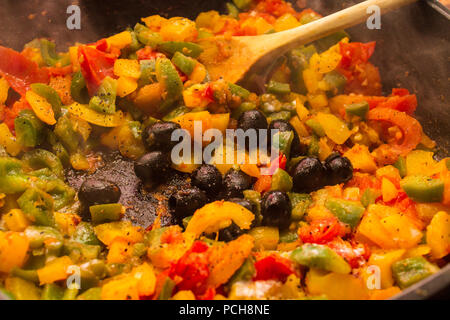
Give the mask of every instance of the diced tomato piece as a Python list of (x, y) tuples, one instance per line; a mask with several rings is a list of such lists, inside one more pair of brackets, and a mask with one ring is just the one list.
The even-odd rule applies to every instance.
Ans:
[(63, 67), (43, 67), (48, 70), (48, 73), (50, 77), (66, 76), (67, 75), (71, 74), (73, 71), (73, 67), (70, 65)]
[(137, 51), (136, 53), (139, 61), (144, 60), (151, 60), (155, 59), (159, 57), (165, 57), (165, 55), (156, 51), (154, 51), (151, 47), (147, 46)]
[(13, 131), (14, 133), (14, 122), (15, 118), (19, 115), (20, 111), (25, 110), (29, 110), (33, 109), (31, 107), (25, 99), (26, 98), (21, 98), (21, 99), (15, 102), (11, 108), (7, 107), (5, 107), (4, 112), (4, 123), (8, 126), (12, 133)]
[(197, 295), (203, 295), (207, 289), (206, 281), (209, 276), (208, 259), (207, 251), (209, 247), (204, 242), (196, 241), (190, 250), (183, 255), (176, 263), (171, 266), (169, 274), (171, 278), (178, 282), (177, 286), (177, 290), (190, 290)]
[(291, 261), (285, 258), (281, 257), (277, 255), (271, 255), (255, 262), (256, 275), (253, 280), (276, 280), (284, 282), (288, 276), (294, 273)]
[(47, 84), (49, 80), (48, 71), (43, 68), (41, 69), (35, 62), (28, 59), (20, 53), (8, 48), (0, 46), (0, 75), (5, 78), (13, 89), (21, 95), (25, 95), (31, 84), (36, 83), (43, 83)]
[(210, 288), (207, 288), (206, 292), (200, 295), (197, 295), (196, 298), (198, 300), (213, 300), (216, 294), (216, 289), (212, 287), (208, 287)]
[(327, 243), (328, 248), (329, 247), (346, 260), (352, 268), (357, 268), (361, 266), (369, 259), (370, 255), (370, 251), (368, 246), (364, 244), (359, 244), (355, 242), (351, 243), (342, 239), (338, 237), (332, 241)]
[(85, 79), (88, 90), (91, 95), (94, 95), (98, 89), (104, 78), (108, 76), (112, 78), (117, 78), (114, 74), (114, 65), (117, 58), (114, 54), (109, 54), (88, 46), (80, 46), (78, 52), (81, 69), (83, 75)]
[(270, 190), (271, 186), (272, 178), (272, 176), (268, 175), (262, 175), (255, 183), (253, 188), (254, 190), (259, 192), (260, 193), (264, 193)]
[(346, 43), (340, 42), (340, 52), (342, 56), (342, 61), (341, 59), (340, 65), (343, 69), (347, 69), (354, 66), (361, 64), (367, 63), (370, 58), (373, 54), (375, 50), (376, 42), (372, 42), (366, 43), (356, 42)]
[(318, 219), (311, 221), (310, 225), (302, 226), (304, 227), (299, 228), (298, 233), (301, 240), (305, 243), (310, 243), (323, 244), (327, 243), (335, 238), (341, 234), (342, 229), (340, 224), (337, 218), (333, 217), (332, 218)]

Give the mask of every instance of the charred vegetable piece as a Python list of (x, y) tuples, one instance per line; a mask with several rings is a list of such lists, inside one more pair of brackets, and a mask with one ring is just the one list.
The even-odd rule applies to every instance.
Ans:
[(307, 266), (311, 268), (315, 268), (328, 271), (344, 274), (350, 274), (351, 268), (347, 262), (340, 256), (328, 247), (326, 245), (310, 244), (305, 244), (300, 247), (294, 250), (291, 255), (291, 260), (301, 265)]
[(443, 196), (444, 192), (444, 182), (439, 179), (434, 179), (429, 177), (423, 176), (409, 176), (402, 180), (401, 185), (402, 188), (410, 198), (418, 202), (438, 202), (442, 201)]

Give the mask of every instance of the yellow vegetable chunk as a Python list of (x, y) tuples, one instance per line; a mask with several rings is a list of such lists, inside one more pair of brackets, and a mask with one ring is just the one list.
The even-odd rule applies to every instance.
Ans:
[(250, 230), (249, 233), (255, 240), (255, 249), (258, 250), (264, 249), (265, 250), (275, 250), (279, 242), (279, 229), (276, 227), (272, 227), (263, 226), (259, 227), (256, 227)]
[(370, 173), (374, 172), (377, 168), (376, 161), (375, 163), (375, 158), (371, 155), (369, 150), (367, 146), (361, 145), (356, 143), (352, 148), (344, 153), (344, 157), (346, 157), (350, 160), (352, 164), (354, 169), (360, 170), (361, 172)]
[(6, 100), (7, 100), (9, 88), (9, 84), (4, 78), (0, 78), (0, 105), (5, 104)]
[(56, 124), (56, 121), (52, 106), (46, 99), (42, 97), (30, 90), (26, 94), (26, 99), (32, 108), (38, 118), (42, 121), (47, 124), (52, 125)]
[(291, 14), (290, 13), (286, 13), (277, 19), (273, 27), (274, 27), (275, 31), (278, 32), (290, 29), (297, 27), (301, 25), (299, 21)]
[(407, 217), (400, 214), (395, 214), (382, 219), (381, 218), (381, 223), (394, 242), (396, 243), (396, 247), (406, 249), (411, 248), (415, 246), (421, 241), (422, 237), (422, 233)]
[(215, 201), (217, 202), (210, 203), (199, 209), (195, 212), (186, 229), (186, 233), (191, 233), (199, 236), (204, 232), (209, 233), (218, 232), (222, 226), (226, 227), (231, 224), (231, 220), (238, 225), (241, 229), (249, 229), (251, 224), (254, 219), (254, 214), (242, 206), (235, 203), (224, 201)]
[(401, 292), (401, 290), (399, 287), (395, 286), (385, 289), (378, 290), (374, 290), (370, 292), (370, 300), (386, 300), (391, 298)]
[(367, 289), (362, 280), (350, 274), (326, 273), (315, 269), (311, 269), (306, 276), (306, 285), (308, 290), (311, 295), (326, 295), (329, 299), (336, 300), (361, 300), (368, 299), (368, 294)]
[(386, 178), (382, 178), (382, 185), (381, 189), (382, 193), (382, 197), (384, 202), (388, 202), (396, 198), (397, 197), (399, 192), (395, 186), (390, 180)]
[(19, 209), (13, 209), (7, 213), (3, 214), (2, 219), (6, 226), (10, 231), (21, 232), (25, 230), (30, 224), (29, 220), (28, 220), (23, 212)]
[(56, 223), (59, 229), (63, 234), (67, 235), (71, 235), (75, 232), (77, 225), (81, 222), (81, 218), (78, 215), (69, 213), (54, 212), (55, 223)]
[(122, 221), (118, 222), (114, 222), (102, 224), (95, 227), (94, 230), (99, 240), (106, 245), (109, 246), (117, 239), (122, 239), (128, 241), (132, 243), (136, 243), (142, 241), (143, 237), (141, 228), (133, 226), (130, 221)]
[(107, 262), (110, 263), (122, 263), (122, 264), (127, 262), (131, 256), (133, 251), (133, 244), (129, 242), (126, 240), (120, 238), (116, 238), (109, 247), (109, 249), (107, 257)]
[(25, 262), (27, 257), (27, 253), (29, 246), (29, 241), (27, 237), (21, 233), (15, 232), (4, 232), (0, 231), (0, 272), (8, 273), (15, 267), (22, 267)]
[(93, 110), (88, 107), (88, 106), (77, 103), (73, 103), (68, 107), (68, 111), (75, 116), (80, 118), (92, 124), (97, 125), (103, 127), (116, 127), (121, 125), (124, 121), (124, 116), (123, 112), (119, 110), (115, 114), (111, 115), (100, 113)]
[(173, 300), (196, 300), (195, 296), (192, 291), (188, 290), (182, 290), (178, 292), (170, 299)]
[(106, 39), (108, 45), (114, 47), (118, 49), (122, 49), (128, 46), (132, 43), (132, 37), (131, 32), (127, 31), (126, 31), (119, 33), (110, 37)]
[(71, 260), (68, 256), (62, 256), (64, 257), (57, 258), (49, 262), (42, 268), (37, 270), (38, 277), (41, 285), (53, 283), (57, 281), (63, 280), (67, 279), (69, 275), (68, 271), (69, 267), (73, 264)]
[(413, 150), (407, 155), (406, 160), (407, 175), (422, 175), (431, 176), (434, 174), (439, 172), (438, 163), (433, 158), (434, 153), (426, 151), (420, 150)]
[(135, 79), (139, 79), (139, 78), (141, 74), (139, 61), (135, 60), (125, 59), (118, 59), (115, 61), (114, 68), (114, 74), (119, 77), (126, 77)]
[(140, 89), (134, 99), (134, 102), (138, 108), (145, 112), (145, 113), (150, 114), (154, 113), (156, 108), (157, 108), (162, 100), (162, 91), (163, 93), (162, 87), (160, 83), (155, 83), (144, 86)]
[(380, 270), (380, 284), (382, 289), (386, 289), (394, 285), (394, 280), (392, 276), (392, 272), (391, 267), (394, 262), (401, 260), (405, 252), (404, 248), (403, 249), (395, 250), (384, 252), (378, 252), (372, 253), (368, 262), (368, 266), (378, 266)]
[(212, 246), (209, 258), (209, 265), (210, 273), (207, 282), (209, 287), (217, 287), (227, 282), (231, 277), (241, 266), (252, 251), (254, 244), (254, 239), (249, 235), (243, 235), (236, 239), (222, 246)]
[(131, 77), (122, 76), (118, 79), (117, 84), (117, 95), (120, 97), (124, 97), (132, 93), (137, 90), (138, 86), (138, 84), (137, 80)]
[(342, 144), (346, 142), (346, 140), (350, 137), (351, 133), (346, 124), (341, 120), (332, 114), (325, 113), (319, 112), (316, 118), (322, 126), (327, 136), (334, 142), (338, 144)]
[(160, 33), (164, 41), (183, 41), (190, 42), (196, 39), (198, 33), (195, 22), (185, 18), (175, 17), (168, 20), (162, 22)]
[(12, 134), (8, 127), (5, 123), (1, 123), (0, 126), (0, 146), (4, 147), (8, 153), (9, 154), (13, 156), (17, 156), (21, 151), (22, 148), (20, 144), (16, 141), (16, 137)]
[(450, 215), (443, 211), (439, 211), (433, 218), (427, 228), (426, 239), (427, 243), (430, 247), (433, 258), (439, 259), (444, 257), (450, 253)]

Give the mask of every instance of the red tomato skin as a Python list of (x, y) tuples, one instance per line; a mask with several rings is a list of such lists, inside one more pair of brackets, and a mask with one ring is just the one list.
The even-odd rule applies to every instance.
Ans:
[(342, 228), (337, 218), (333, 217), (334, 218), (329, 218), (319, 219), (311, 221), (310, 225), (305, 226), (301, 227), (298, 231), (299, 236), (303, 243), (308, 243), (325, 244), (332, 240), (341, 234)]
[(288, 276), (294, 273), (291, 261), (285, 258), (275, 255), (271, 255), (266, 257), (255, 262), (256, 275), (253, 279), (254, 281), (263, 280), (276, 280), (284, 282)]
[(0, 75), (6, 79), (11, 87), (23, 97), (29, 89), (31, 84), (36, 83), (48, 83), (49, 79), (48, 71), (44, 68), (40, 68), (35, 62), (28, 59), (20, 53), (6, 47), (0, 46)]

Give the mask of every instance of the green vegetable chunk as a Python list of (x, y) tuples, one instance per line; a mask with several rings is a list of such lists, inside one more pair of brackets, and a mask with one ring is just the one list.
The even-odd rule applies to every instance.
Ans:
[(153, 48), (155, 48), (163, 41), (161, 36), (159, 33), (151, 31), (150, 29), (143, 25), (138, 23), (135, 27), (134, 30), (135, 33), (137, 38), (142, 44), (147, 45)]
[(429, 262), (423, 257), (415, 257), (409, 258), (396, 262), (392, 264), (392, 270), (393, 276), (396, 282), (401, 289), (406, 288), (418, 282), (436, 272), (440, 269)]
[(44, 300), (62, 300), (64, 293), (64, 289), (57, 285), (52, 283), (53, 284), (46, 284), (43, 289), (41, 299)]
[(399, 170), (399, 173), (402, 178), (403, 178), (407, 175), (407, 171), (406, 158), (402, 156), (400, 156), (397, 160), (393, 165), (393, 166)]
[(254, 103), (250, 102), (243, 102), (239, 107), (234, 109), (232, 112), (231, 117), (235, 119), (239, 119), (239, 118), (244, 112), (256, 109), (257, 107)]
[(46, 150), (42, 149), (35, 149), (35, 150), (25, 153), (22, 159), (23, 163), (28, 166), (34, 170), (43, 169), (41, 168), (46, 168), (50, 169), (53, 174), (60, 178), (64, 178), (64, 170), (62, 165), (60, 161), (57, 156), (50, 152)]
[(425, 176), (408, 176), (401, 181), (401, 186), (408, 196), (415, 201), (420, 202), (441, 202), (443, 197), (444, 189), (444, 182), (439, 179), (435, 179)]
[(324, 130), (320, 122), (314, 119), (308, 119), (305, 123), (307, 126), (313, 130), (314, 134), (318, 136), (319, 137), (323, 137), (326, 135)]
[(363, 205), (363, 206), (367, 208), (369, 205), (374, 204), (375, 204), (376, 199), (382, 194), (378, 191), (370, 188), (367, 188), (361, 197), (361, 202)]
[(54, 201), (52, 197), (48, 194), (36, 188), (27, 189), (17, 201), (21, 209), (30, 220), (35, 222), (38, 225), (47, 226), (51, 226), (54, 224), (53, 211), (53, 205)]
[(116, 107), (117, 85), (117, 81), (107, 76), (102, 82), (95, 97), (92, 97), (89, 103), (90, 108), (101, 113), (112, 114), (116, 113)]
[(57, 94), (56, 90), (49, 86), (41, 83), (35, 83), (30, 86), (33, 92), (34, 92), (42, 97), (43, 97), (51, 104), (56, 120), (61, 114), (61, 109), (62, 103), (58, 93)]
[(271, 80), (267, 86), (267, 91), (270, 93), (278, 95), (285, 95), (290, 93), (291, 91), (290, 85), (287, 83), (282, 83)]
[(308, 208), (312, 202), (312, 198), (309, 194), (289, 193), (288, 194), (288, 195), (290, 199), (292, 208), (292, 214), (291, 216), (292, 220), (297, 221), (302, 220)]
[(364, 101), (362, 102), (356, 103), (348, 105), (345, 108), (347, 115), (351, 115), (361, 117), (359, 118), (365, 119), (366, 115), (367, 114), (369, 110), (369, 106), (368, 102)]
[(240, 281), (246, 281), (251, 280), (254, 276), (256, 271), (254, 266), (254, 262), (252, 258), (247, 258), (242, 265), (233, 275), (228, 282), (226, 286), (229, 289), (231, 289), (232, 285), (237, 282)]
[(36, 116), (32, 110), (22, 110), (16, 118), (15, 117), (14, 123), (17, 140), (22, 146), (27, 147), (34, 147), (40, 144), (43, 137), (43, 133), (44, 125)]
[(338, 273), (345, 274), (350, 273), (351, 269), (350, 265), (340, 256), (335, 252), (331, 249), (325, 245), (313, 244), (305, 244), (300, 247), (294, 250), (291, 255), (291, 260), (301, 265), (307, 266), (311, 268), (315, 268)]
[(177, 51), (173, 56), (171, 60), (173, 64), (185, 74), (190, 75), (193, 71), (198, 62), (192, 58), (187, 56), (182, 53)]
[(186, 56), (188, 56), (194, 58), (198, 58), (203, 51), (203, 49), (200, 45), (193, 43), (189, 42), (167, 41), (169, 42), (165, 42), (161, 43), (157, 46), (158, 50), (169, 55), (173, 56), (176, 52), (180, 52)]
[(171, 62), (171, 61), (166, 58), (158, 58), (156, 61), (156, 65), (155, 67), (157, 80), (162, 86), (165, 90), (165, 99), (161, 105), (159, 106), (158, 111), (161, 114), (166, 114), (176, 101), (177, 101), (181, 98), (183, 89), (183, 84), (178, 73), (176, 69)]
[(365, 210), (365, 208), (359, 203), (344, 200), (340, 199), (328, 199), (325, 203), (325, 207), (333, 213), (340, 221), (345, 223), (349, 225), (353, 228), (358, 224)]
[(99, 245), (101, 244), (96, 235), (93, 227), (92, 224), (85, 222), (81, 222), (77, 227), (72, 237), (73, 240), (83, 244), (92, 245)]
[(71, 87), (71, 95), (74, 100), (79, 103), (83, 104), (87, 104), (89, 101), (89, 97), (87, 89), (85, 80), (80, 70), (79, 72), (74, 73), (72, 78)]
[(41, 296), (41, 291), (33, 282), (27, 281), (17, 277), (13, 277), (8, 280), (7, 290), (13, 295), (16, 300), (40, 300)]
[(292, 178), (287, 172), (280, 168), (278, 168), (272, 176), (271, 190), (277, 190), (287, 192), (291, 191), (293, 184)]
[(97, 224), (107, 222), (118, 221), (123, 214), (124, 208), (121, 204), (117, 203), (111, 204), (104, 204), (91, 206), (89, 209), (92, 217), (92, 222)]
[(6, 157), (0, 157), (0, 193), (11, 194), (22, 192), (26, 190), (30, 184), (30, 180), (23, 172), (23, 165), (21, 161), (14, 158)]

